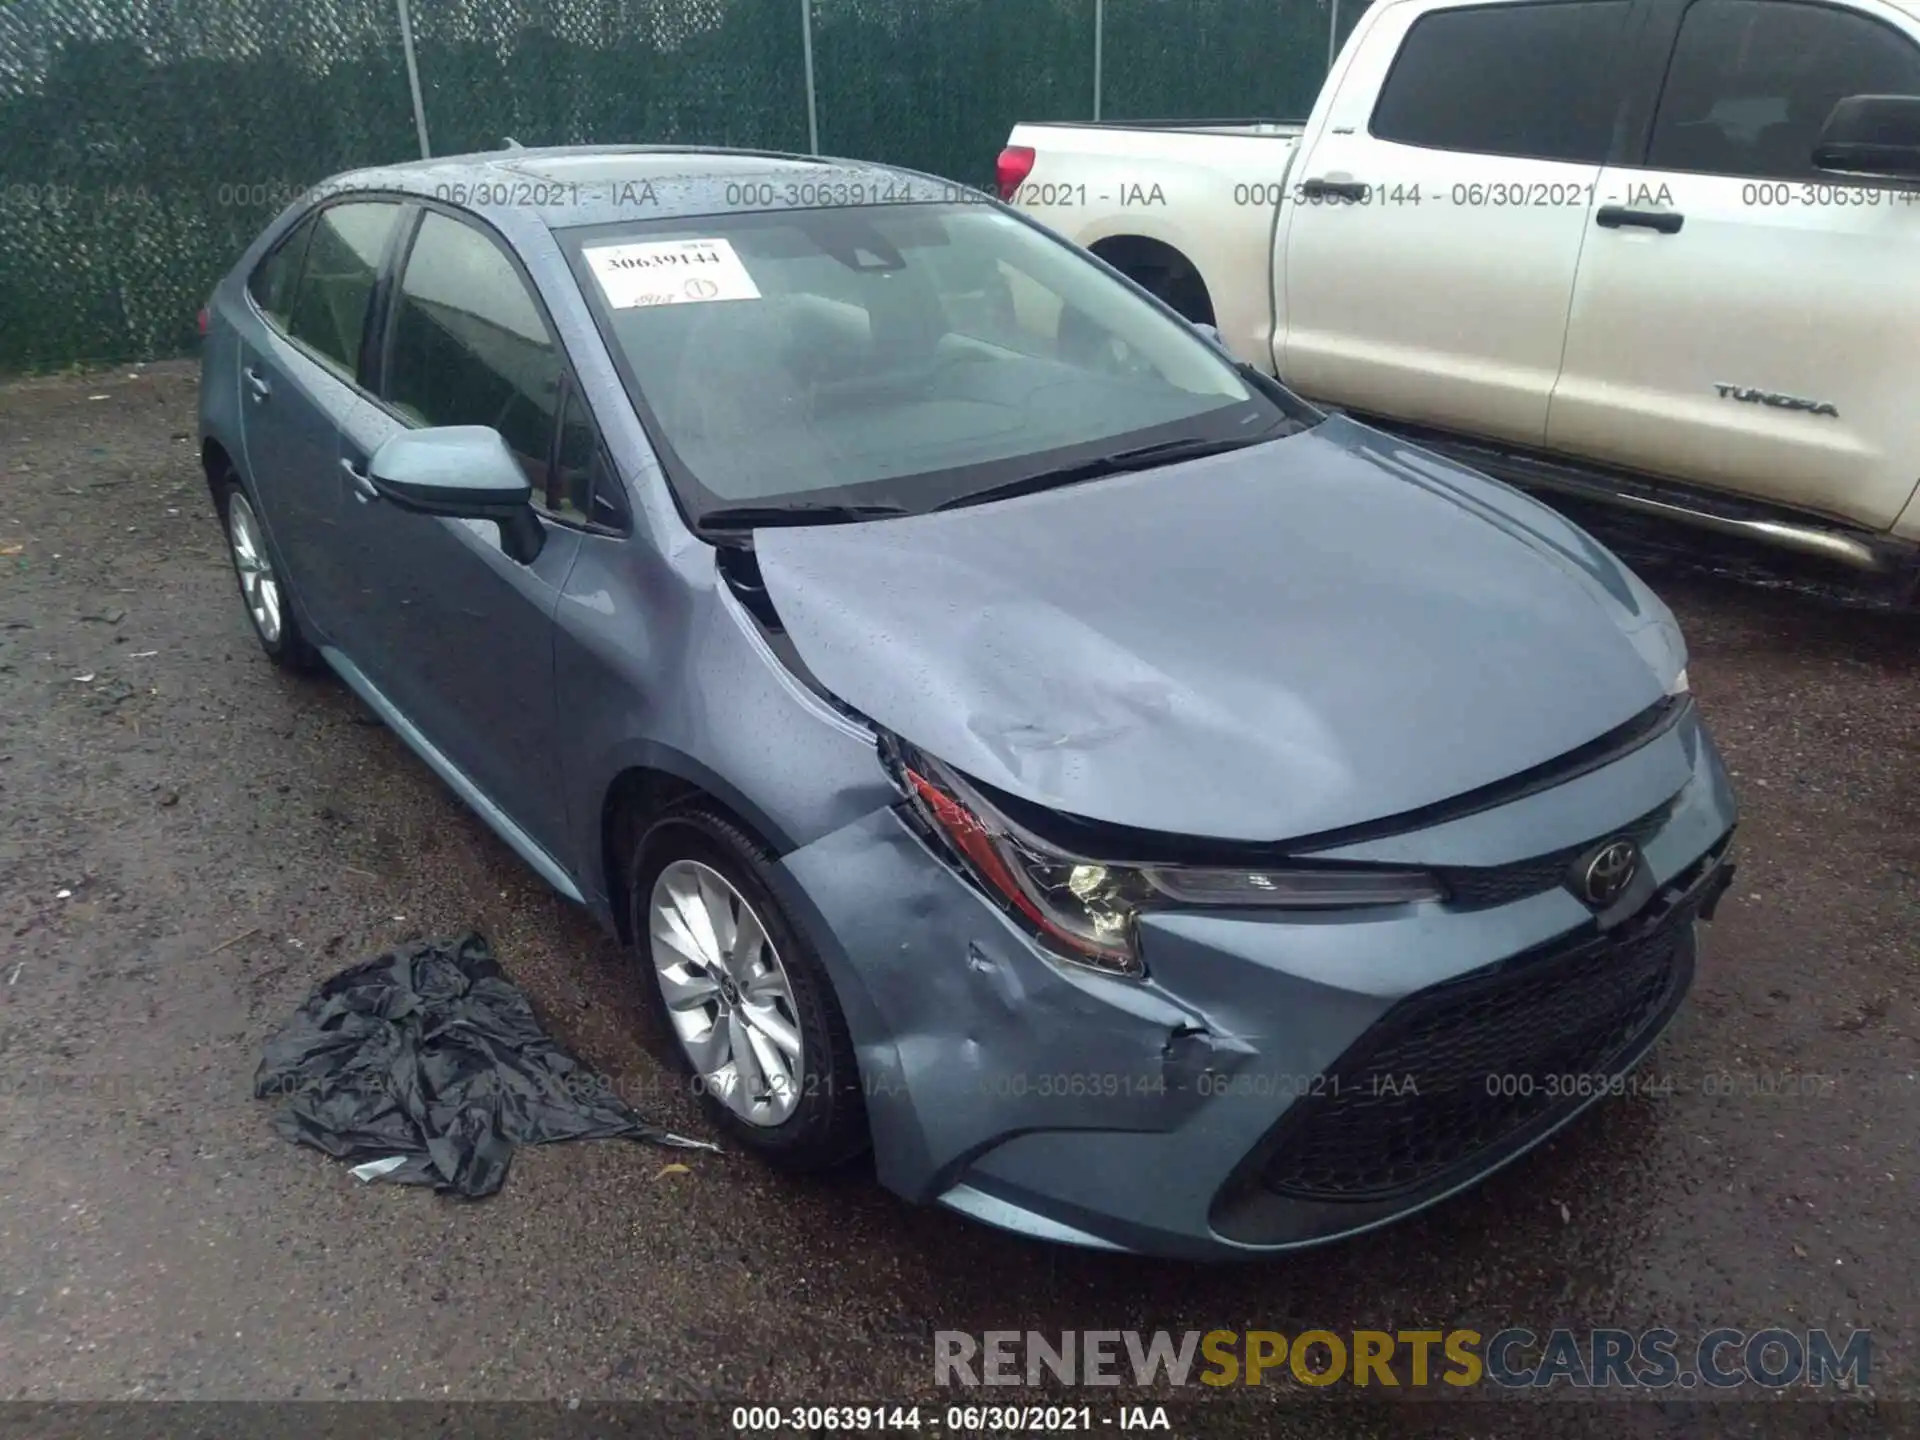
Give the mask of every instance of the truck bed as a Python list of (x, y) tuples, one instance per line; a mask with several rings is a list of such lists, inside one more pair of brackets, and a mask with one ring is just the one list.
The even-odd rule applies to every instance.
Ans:
[(1304, 132), (1305, 121), (1257, 118), (1200, 119), (1171, 119), (1076, 122), (1022, 122), (1022, 128), (1047, 129), (1087, 129), (1131, 132), (1154, 131), (1231, 136), (1296, 138)]
[(1213, 325), (1233, 353), (1272, 373), (1275, 302), (1270, 273), (1274, 228), (1305, 122), (1257, 118), (1025, 124), (1015, 126), (1007, 145), (1032, 151), (1027, 177), (1008, 197), (1018, 208), (1128, 273), (1190, 319)]

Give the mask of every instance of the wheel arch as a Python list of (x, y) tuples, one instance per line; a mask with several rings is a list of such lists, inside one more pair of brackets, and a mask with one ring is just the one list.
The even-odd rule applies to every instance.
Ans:
[(202, 439), (200, 456), (203, 473), (211, 497), (218, 504), (220, 482), (228, 474), (239, 475), (239, 468), (232, 455), (219, 439), (209, 436)]
[(1199, 267), (1186, 253), (1168, 242), (1143, 235), (1127, 233), (1105, 236), (1086, 247), (1093, 255), (1147, 289), (1194, 323), (1217, 324), (1213, 298)]
[(716, 811), (760, 843), (771, 857), (783, 856), (795, 847), (795, 841), (767, 813), (697, 760), (662, 746), (647, 746), (620, 766), (600, 792), (596, 856), (611, 924), (622, 943), (632, 943), (627, 871), (633, 848), (643, 830), (655, 817), (693, 802)]

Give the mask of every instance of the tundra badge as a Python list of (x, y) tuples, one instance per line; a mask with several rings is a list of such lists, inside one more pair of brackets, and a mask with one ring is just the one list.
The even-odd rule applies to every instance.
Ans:
[(1830, 402), (1812, 400), (1779, 393), (1725, 383), (1716, 383), (1714, 387), (1720, 397), (1750, 403), (1829, 416), (1838, 417), (1837, 408)]

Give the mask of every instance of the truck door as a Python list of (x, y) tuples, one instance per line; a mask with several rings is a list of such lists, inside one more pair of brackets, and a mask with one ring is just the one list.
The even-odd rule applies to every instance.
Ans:
[(1667, 8), (1630, 162), (1603, 170), (1575, 286), (1565, 363), (1551, 403), (1547, 441), (1556, 449), (1838, 516), (1874, 529), (1890, 525), (1913, 492), (1920, 469), (1920, 410), (1911, 393), (1915, 327), (1920, 311), (1920, 195), (1813, 169), (1815, 141), (1836, 101), (1852, 95), (1920, 95), (1920, 50), (1901, 11), (1867, 0), (1845, 7), (1788, 0), (1678, 0)]
[(1282, 379), (1307, 395), (1352, 408), (1525, 443), (1542, 442), (1591, 200), (1625, 87), (1621, 65), (1629, 0), (1534, 0), (1469, 8), (1440, 8), (1417, 0), (1370, 11), (1329, 83), (1333, 93), (1294, 168), (1277, 247), (1286, 335), (1278, 360)]

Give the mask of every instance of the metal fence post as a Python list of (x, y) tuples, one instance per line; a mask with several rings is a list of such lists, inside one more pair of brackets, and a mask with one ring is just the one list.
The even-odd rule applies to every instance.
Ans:
[(1092, 118), (1097, 124), (1102, 118), (1104, 16), (1105, 8), (1104, 0), (1094, 0), (1093, 92)]
[(409, 83), (421, 158), (425, 159), (431, 156), (426, 118), (409, 13), (408, 0), (396, 0), (405, 63)]
[(813, 0), (799, 0), (801, 9), (803, 56), (807, 109), (809, 153), (815, 155), (820, 154), (815, 71), (811, 17)]

